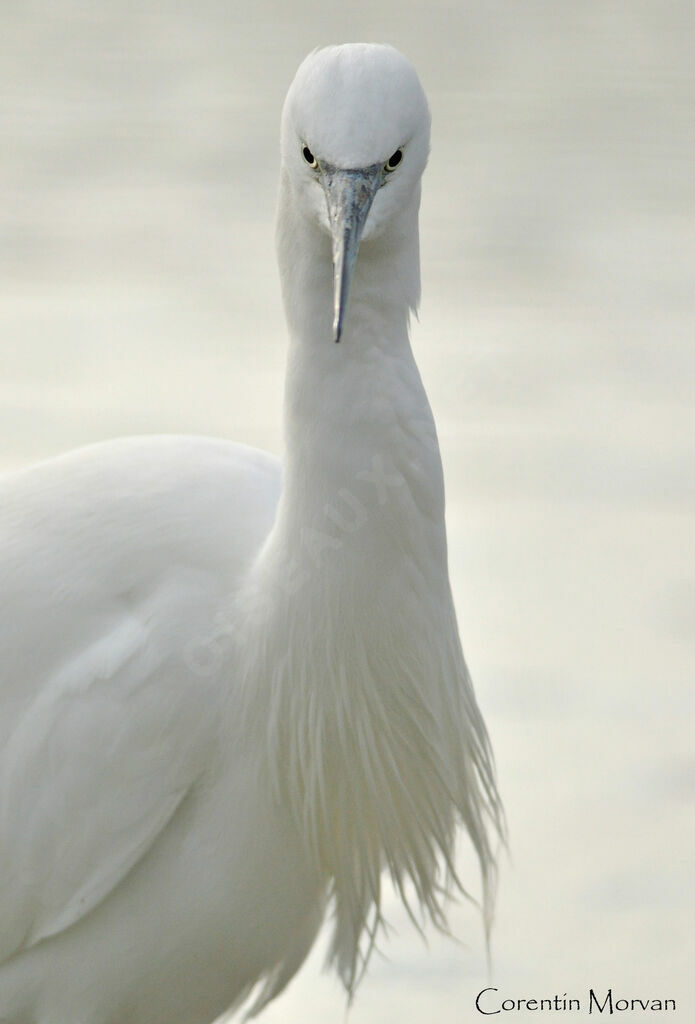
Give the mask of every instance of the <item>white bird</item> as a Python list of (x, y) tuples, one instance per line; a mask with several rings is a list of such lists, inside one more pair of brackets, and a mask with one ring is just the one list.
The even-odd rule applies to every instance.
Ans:
[(305, 959), (329, 906), (333, 911), (330, 959), (352, 994), (382, 921), (382, 873), (388, 874), (417, 919), (444, 926), (446, 895), (459, 884), (454, 867), (455, 827), (464, 826), (479, 857), (489, 921), (495, 865), (492, 839), (503, 828), (489, 743), (463, 659), (448, 578), (442, 471), (433, 418), (410, 348), (407, 321), (419, 298), (418, 206), (429, 145), (429, 109), (413, 66), (389, 46), (353, 44), (315, 51), (300, 65), (283, 110), (277, 247), (290, 340), (285, 402), (286, 452), (283, 469), (271, 455), (225, 441), (172, 437), (137, 438), (95, 445), (0, 479), (0, 1021), (7, 1024), (206, 1024), (255, 993), (254, 1013), (280, 992)]

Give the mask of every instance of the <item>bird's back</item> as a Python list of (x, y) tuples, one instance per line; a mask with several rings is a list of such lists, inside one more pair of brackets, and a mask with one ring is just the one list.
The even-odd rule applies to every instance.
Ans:
[[(263, 981), (261, 1003), (279, 991), (303, 961), (321, 920), (324, 880), (311, 870), (292, 820), (255, 783), (263, 750), (235, 724), (218, 744), (217, 720), (235, 679), (207, 673), (189, 657), (210, 633), (210, 624), (242, 581), (273, 524), (280, 486), (279, 464), (272, 457), (244, 446), (193, 438), (151, 438), (101, 444), (0, 479), (0, 779), (0, 1020), (68, 1024), (78, 1019), (99, 1024), (125, 1019), (142, 1024), (209, 1021)], [(76, 971), (85, 983), (75, 987)]]
[(115, 634), (131, 614), (145, 609), (150, 626), (157, 629), (157, 604), (167, 605), (166, 629), (196, 626), (234, 586), (259, 549), (273, 522), (280, 486), (279, 464), (273, 457), (249, 447), (211, 439), (165, 436), (121, 440), (94, 445), (0, 478), (0, 672), (0, 752), (20, 716), (51, 678), (100, 638)]

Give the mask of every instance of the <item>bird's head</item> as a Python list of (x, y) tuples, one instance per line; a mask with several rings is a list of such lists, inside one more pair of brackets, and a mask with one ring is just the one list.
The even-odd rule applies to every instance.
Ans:
[(419, 185), (429, 151), (430, 116), (425, 96), (414, 68), (394, 47), (374, 44), (347, 44), (320, 49), (309, 55), (300, 66), (286, 98), (282, 120), (282, 164), (293, 185), (293, 195), (305, 214), (331, 236), (334, 273), (334, 341), (340, 340), (353, 270), (361, 242), (380, 236), (403, 209), (419, 197)]

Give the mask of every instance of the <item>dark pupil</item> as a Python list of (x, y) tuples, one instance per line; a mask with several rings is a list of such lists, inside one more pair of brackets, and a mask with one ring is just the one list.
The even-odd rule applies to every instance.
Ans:
[(309, 164), (314, 164), (314, 158), (313, 154), (305, 144), (302, 151), (305, 159)]
[(389, 159), (388, 162), (388, 166), (392, 168), (397, 166), (401, 162), (402, 156), (402, 152), (399, 148)]

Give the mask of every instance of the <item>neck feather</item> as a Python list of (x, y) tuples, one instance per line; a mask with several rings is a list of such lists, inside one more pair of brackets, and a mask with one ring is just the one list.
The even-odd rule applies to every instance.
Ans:
[[(443, 536), (443, 491), (439, 453), (431, 410), (410, 347), (407, 321), (419, 298), (418, 194), (380, 236), (363, 242), (355, 268), (342, 342), (332, 343), (333, 278), (329, 235), (298, 210), (287, 175), (282, 177), (278, 217), (277, 243), (284, 302), (290, 333), (285, 399), (285, 485), (277, 527), (292, 531), (318, 529), (342, 497), (359, 519), (361, 503), (387, 505), (392, 512), (412, 498)], [(401, 493), (396, 476), (408, 485)], [(384, 486), (388, 491), (389, 503), (382, 501)], [(381, 469), (380, 480), (373, 477)]]
[(441, 465), (433, 419), (408, 340), (408, 313), (417, 296), (417, 207), (393, 229), (398, 237), (383, 236), (360, 249), (342, 343), (331, 341), (332, 272), (329, 240), (294, 214), (288, 194), (281, 194), (278, 245), (285, 302), (291, 333), (285, 402), (286, 445), (283, 492), (275, 525), (252, 574), (242, 604), (250, 614), (242, 641), (250, 694), (263, 682), (262, 723), (270, 750), (271, 774), (280, 797), (290, 803), (314, 861), (331, 886), (337, 914), (332, 955), (349, 990), (355, 986), (365, 949), (361, 942), (381, 921), (381, 871), (386, 866), (403, 898), (406, 881), (412, 882), (420, 908), (440, 925), (444, 925), (443, 894), (454, 875), (454, 825), (463, 819), (479, 856), (486, 886), (495, 872), (485, 820), (499, 824), (499, 809), (488, 743), (461, 651), (448, 577)]

